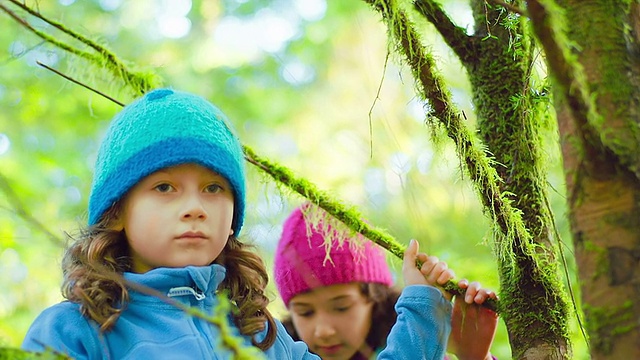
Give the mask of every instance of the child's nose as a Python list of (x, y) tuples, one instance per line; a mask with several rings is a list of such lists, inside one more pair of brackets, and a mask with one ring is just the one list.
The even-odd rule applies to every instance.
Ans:
[(185, 194), (185, 198), (182, 211), (181, 217), (186, 220), (189, 219), (206, 219), (208, 215), (204, 206), (202, 200), (199, 195), (193, 194)]
[(334, 326), (329, 322), (322, 321), (317, 324), (315, 328), (315, 336), (319, 338), (324, 338), (332, 336), (336, 334), (336, 332)]

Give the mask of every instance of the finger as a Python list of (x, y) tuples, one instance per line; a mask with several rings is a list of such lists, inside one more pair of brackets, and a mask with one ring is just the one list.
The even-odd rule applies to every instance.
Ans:
[(469, 281), (468, 280), (463, 278), (464, 279), (459, 280), (458, 285), (460, 288), (465, 289), (468, 287), (469, 283)]
[(449, 281), (455, 277), (454, 274), (453, 270), (449, 269), (444, 270), (441, 274), (437, 279), (437, 284), (442, 285), (446, 284)]
[(464, 301), (464, 298), (466, 294), (466, 290), (468, 286), (469, 282), (468, 280), (463, 278), (464, 279), (462, 279), (458, 281), (458, 285), (463, 291), (461, 295), (455, 297), (455, 300), (458, 301)]
[[(465, 298), (465, 302), (469, 304), (470, 304), (477, 300), (479, 295), (478, 293), (480, 289), (481, 291), (481, 287), (479, 282), (474, 282), (470, 283), (466, 291)], [(482, 296), (481, 295), (480, 298), (483, 302)]]
[(434, 270), (435, 266), (439, 263), (439, 259), (435, 256), (428, 256), (424, 262), (420, 270), (421, 271), (423, 275), (428, 276)]
[(476, 295), (475, 294), (474, 302), (478, 304), (480, 304), (484, 303), (487, 299), (491, 298), (496, 299), (496, 297), (495, 292), (485, 289), (480, 289)]
[[(430, 284), (436, 284), (438, 279), (443, 272), (448, 268), (446, 263), (442, 262), (437, 262), (437, 263), (433, 265), (432, 269), (428, 272), (422, 271), (422, 273), (426, 276), (427, 280)], [(423, 268), (424, 270), (424, 265)]]
[(416, 256), (417, 262), (418, 260), (421, 264), (422, 263), (426, 262), (428, 258), (427, 254), (423, 253), (418, 253)]

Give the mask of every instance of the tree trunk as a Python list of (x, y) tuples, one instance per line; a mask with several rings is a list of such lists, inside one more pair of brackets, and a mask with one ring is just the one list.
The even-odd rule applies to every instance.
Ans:
[(594, 102), (596, 117), (582, 117), (566, 96), (557, 96), (556, 104), (566, 179), (571, 227), (580, 279), (584, 313), (590, 340), (590, 351), (593, 359), (640, 359), (640, 285), (640, 212), (639, 150), (638, 107), (639, 95), (638, 2), (618, 1), (576, 1), (562, 2), (566, 15), (567, 33), (575, 45), (577, 60), (585, 75), (587, 87)]
[[(497, 241), (496, 246), (508, 246), (512, 257), (498, 257), (501, 283), (502, 315), (507, 326), (513, 357), (517, 359), (556, 359), (569, 358), (571, 352), (567, 324), (570, 313), (564, 288), (560, 280), (556, 258), (556, 246), (553, 237), (553, 220), (547, 207), (546, 174), (541, 156), (542, 137), (541, 131), (544, 115), (540, 110), (540, 97), (536, 89), (531, 89), (531, 72), (534, 54), (532, 40), (522, 19), (497, 7), (493, 9), (487, 7), (484, 1), (473, 1), (473, 9), (476, 26), (474, 36), (476, 53), (463, 62), (468, 70), (477, 117), (479, 134), (499, 165), (495, 167), (503, 181), (501, 190), (513, 194), (514, 207), (522, 212), (522, 217), (531, 239), (515, 238), (509, 242)], [(544, 316), (540, 316), (540, 309), (544, 309)], [(497, 234), (504, 239), (506, 234)]]
[[(446, 94), (437, 80), (429, 55), (424, 53), (411, 24), (392, 1), (370, 1), (386, 19), (390, 34), (399, 39), (400, 47), (420, 85), (418, 90), (434, 109), (431, 115), (437, 117), (447, 130), (447, 134), (456, 142), (458, 153), (479, 193), (486, 212), (494, 220), (495, 247), (500, 273), (500, 310), (508, 329), (513, 357), (520, 359), (556, 359), (569, 358), (571, 349), (568, 337), (567, 320), (570, 315), (564, 291), (559, 279), (551, 235), (553, 223), (547, 208), (546, 177), (540, 158), (541, 137), (539, 133), (541, 125), (537, 108), (541, 98), (529, 86), (533, 55), (531, 39), (523, 19), (503, 11), (499, 8), (492, 9), (483, 1), (474, 0), (472, 4), (477, 28), (473, 36), (467, 36), (462, 28), (455, 26), (439, 4), (428, 0), (416, 0), (416, 9), (433, 24), (466, 67), (471, 81), (480, 135), (498, 165), (493, 169), (479, 169), (477, 159), (486, 155), (467, 151), (467, 145), (475, 146), (472, 140), (467, 143), (459, 137), (461, 124)], [(497, 170), (495, 177), (488, 174)], [(509, 199), (505, 194), (513, 194)]]

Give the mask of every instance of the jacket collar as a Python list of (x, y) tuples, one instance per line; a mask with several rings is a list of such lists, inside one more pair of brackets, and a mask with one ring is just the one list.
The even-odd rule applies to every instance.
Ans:
[[(202, 294), (208, 297), (213, 297), (218, 287), (225, 277), (226, 273), (226, 269), (222, 266), (218, 264), (214, 264), (207, 266), (189, 266), (181, 268), (167, 268), (163, 267), (154, 269), (142, 274), (127, 272), (124, 273), (124, 278), (128, 281), (147, 287), (160, 292), (165, 295), (169, 295), (172, 289), (181, 288), (192, 288), (194, 292)], [(132, 300), (140, 296), (148, 296), (132, 289), (130, 296)]]

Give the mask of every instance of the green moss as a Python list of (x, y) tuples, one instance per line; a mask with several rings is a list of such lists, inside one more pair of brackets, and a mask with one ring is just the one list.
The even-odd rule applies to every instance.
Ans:
[[(496, 9), (475, 16), (483, 16), (490, 29), (482, 42), (465, 44), (477, 51), (481, 49), (485, 56), (468, 56), (466, 65), (470, 70), (470, 78), (474, 86), (474, 101), (478, 110), (484, 145), (466, 125), (461, 112), (454, 106), (446, 84), (437, 70), (432, 56), (425, 50), (420, 38), (397, 1), (368, 0), (375, 10), (380, 12), (388, 27), (390, 38), (411, 69), (421, 98), (430, 103), (432, 111), (427, 116), (436, 134), (442, 130), (455, 144), (456, 150), (484, 206), (485, 212), (493, 221), (495, 236), (494, 249), (500, 264), (502, 301), (499, 307), (508, 325), (515, 355), (538, 343), (556, 343), (562, 347), (567, 344), (567, 302), (557, 275), (557, 266), (553, 260), (554, 245), (540, 242), (546, 236), (551, 218), (545, 210), (544, 172), (540, 164), (539, 151), (541, 144), (538, 120), (540, 114), (538, 105), (544, 101), (530, 84), (529, 73), (533, 51), (530, 37), (524, 36), (523, 19), (506, 16)], [(361, 233), (401, 259), (405, 247), (383, 231), (363, 222), (362, 217), (357, 211), (338, 202), (306, 180), (295, 177), (288, 169), (259, 157), (250, 148), (244, 147), (247, 160), (295, 192), (305, 197), (344, 223), (349, 229)], [(107, 49), (79, 36), (63, 26), (62, 30), (96, 51), (98, 55), (78, 50), (51, 38), (54, 44), (110, 71), (136, 93), (140, 94), (155, 86), (154, 77), (132, 71)], [(593, 111), (593, 97), (587, 93), (580, 93), (592, 123), (602, 122)], [(574, 68), (580, 68), (566, 40), (562, 49)], [(576, 71), (579, 86), (585, 83), (580, 71)], [(459, 41), (473, 41), (458, 33)], [(233, 348), (233, 338), (225, 340)], [(541, 315), (540, 309), (545, 309), (545, 316)]]
[(51, 350), (47, 350), (41, 353), (29, 352), (21, 349), (13, 348), (4, 348), (0, 347), (0, 360), (72, 360), (72, 358), (68, 356)]
[(637, 324), (633, 309), (633, 302), (628, 300), (618, 307), (596, 307), (585, 304), (583, 307), (590, 337), (590, 343), (595, 352), (601, 353), (605, 355), (611, 353), (613, 341), (615, 337), (626, 334), (637, 329), (640, 325)]
[[(565, 351), (569, 345), (567, 324), (568, 302), (558, 275), (554, 252), (556, 246), (546, 241), (552, 221), (546, 207), (545, 177), (539, 154), (542, 142), (538, 120), (541, 108), (549, 103), (536, 91), (530, 91), (529, 80), (532, 56), (531, 39), (517, 34), (523, 34), (521, 22), (507, 21), (511, 29), (491, 28), (491, 37), (475, 44), (475, 53), (466, 63), (474, 91), (474, 100), (480, 122), (480, 132), (494, 157), (487, 156), (488, 152), (475, 138), (460, 119), (460, 113), (452, 104), (451, 99), (430, 55), (422, 46), (418, 35), (395, 2), (369, 1), (387, 22), (390, 36), (404, 56), (417, 81), (418, 94), (430, 103), (432, 110), (428, 117), (439, 121), (433, 125), (444, 128), (446, 133), (454, 142), (459, 155), (483, 203), (486, 214), (493, 220), (495, 237), (494, 249), (500, 264), (501, 285), (500, 290), (501, 301), (499, 307), (507, 325), (515, 357), (540, 343), (559, 347), (558, 354), (562, 357), (568, 357), (569, 351)], [(430, 11), (438, 11), (437, 7), (430, 5)], [(544, 316), (539, 312), (543, 307), (546, 311)], [(498, 23), (492, 18), (486, 22)]]
[[(568, 305), (563, 293), (558, 290), (563, 288), (559, 282), (555, 267), (541, 262), (537, 269), (531, 267), (529, 258), (518, 262), (519, 266), (505, 268), (501, 267), (501, 297), (500, 306), (509, 330), (510, 337), (514, 358), (520, 358), (526, 350), (540, 344), (549, 344), (560, 349), (567, 346), (562, 336), (568, 333)], [(566, 356), (562, 351), (558, 350), (559, 357)], [(528, 289), (536, 289), (534, 296)]]
[(314, 184), (305, 179), (296, 176), (287, 168), (267, 159), (258, 156), (253, 149), (245, 145), (244, 147), (245, 159), (273, 178), (279, 184), (283, 184), (296, 193), (308, 199), (311, 203), (316, 205), (321, 208), (344, 224), (353, 231), (360, 233), (386, 249), (401, 260), (406, 247), (399, 243), (391, 236), (382, 230), (375, 227), (363, 221), (363, 217), (355, 208), (347, 206), (340, 202), (334, 199), (327, 193), (318, 189)]
[[(225, 293), (217, 294), (218, 300), (218, 304), (214, 310), (214, 314), (204, 317), (208, 322), (218, 327), (220, 334), (218, 341), (220, 346), (231, 350), (234, 359), (242, 360), (265, 359), (264, 353), (256, 347), (245, 345), (243, 338), (234, 334), (232, 327), (229, 323), (229, 314), (232, 310), (231, 303)], [(189, 312), (194, 316), (202, 316), (193, 308), (189, 308)]]
[[(245, 145), (244, 150), (246, 160), (271, 177), (279, 184), (309, 200), (313, 204), (330, 214), (335, 219), (327, 219), (324, 214), (318, 214), (311, 210), (307, 210), (311, 221), (320, 216), (330, 224), (338, 233), (338, 238), (341, 238), (340, 234), (347, 231), (350, 236), (358, 233), (384, 248), (399, 259), (403, 258), (406, 247), (398, 242), (390, 235), (382, 229), (375, 227), (364, 221), (364, 217), (355, 208), (347, 206), (331, 197), (328, 193), (320, 190), (308, 180), (295, 176), (289, 169), (274, 162), (260, 157), (249, 147)], [(443, 288), (455, 296), (465, 293), (455, 282), (449, 281)], [(495, 311), (501, 311), (498, 301), (490, 299), (482, 305)], [(345, 228), (340, 224), (344, 224)]]
[(581, 244), (583, 244), (584, 250), (596, 256), (596, 270), (591, 276), (591, 281), (594, 281), (603, 275), (607, 275), (609, 272), (609, 267), (608, 252), (606, 248), (599, 246), (594, 243), (590, 241), (585, 241)]
[(22, 25), (44, 40), (55, 46), (79, 57), (85, 60), (89, 63), (99, 68), (107, 69), (110, 73), (113, 79), (119, 79), (123, 81), (126, 88), (130, 89), (134, 95), (138, 96), (143, 94), (149, 90), (160, 86), (162, 82), (159, 76), (152, 72), (146, 72), (134, 71), (122, 61), (111, 51), (105, 47), (58, 22), (46, 17), (28, 6), (18, 1), (10, 1), (14, 4), (27, 12), (31, 15), (40, 19), (91, 49), (93, 52), (81, 50), (60, 40), (55, 37), (35, 28), (25, 21), (17, 21)]
[[(580, 130), (581, 141), (578, 148), (585, 146), (593, 147), (600, 153), (612, 152), (635, 176), (640, 176), (640, 128), (635, 120), (637, 107), (634, 101), (637, 85), (634, 81), (628, 81), (633, 70), (632, 47), (637, 47), (629, 26), (630, 2), (626, 0), (610, 1), (605, 0), (582, 2), (578, 2), (562, 9), (552, 0), (539, 1), (549, 15), (539, 28), (538, 35), (545, 47), (547, 53), (561, 52), (561, 56), (556, 56), (550, 67), (556, 81), (558, 100), (565, 102)], [(603, 29), (601, 31), (583, 31), (591, 28)], [(570, 17), (570, 22), (564, 21)]]
[[(548, 241), (549, 228), (554, 225), (550, 214), (546, 209), (545, 170), (540, 156), (542, 145), (541, 124), (538, 120), (550, 101), (531, 87), (529, 70), (532, 59), (530, 47), (531, 39), (521, 35), (517, 36), (519, 51), (513, 52), (513, 34), (523, 34), (525, 30), (511, 22), (509, 32), (493, 42), (483, 42), (478, 59), (469, 74), (474, 93), (474, 103), (477, 109), (480, 134), (495, 155), (497, 162), (504, 165), (498, 168), (498, 174), (505, 181), (499, 184), (506, 193), (513, 194), (514, 207), (521, 210), (520, 215), (524, 226), (530, 237), (516, 237), (503, 243), (514, 245), (502, 250), (510, 252), (511, 261), (500, 263), (501, 281), (501, 304), (511, 337), (515, 358), (540, 342), (556, 345), (558, 341), (568, 344), (567, 312), (568, 300), (558, 276), (558, 268), (554, 261), (556, 246)], [(545, 316), (540, 315), (540, 308), (545, 308)], [(509, 233), (497, 236), (509, 238)], [(500, 30), (491, 32), (500, 35)], [(514, 60), (518, 63), (510, 66)]]

